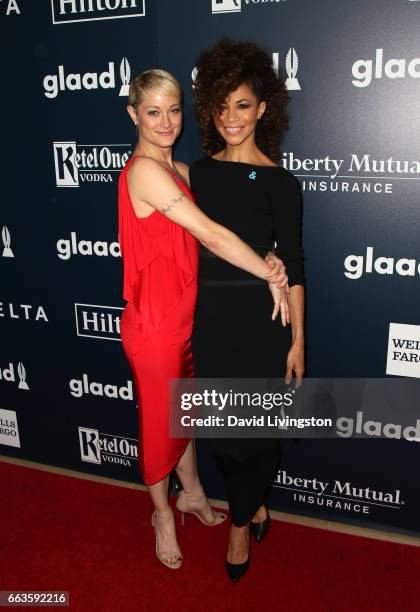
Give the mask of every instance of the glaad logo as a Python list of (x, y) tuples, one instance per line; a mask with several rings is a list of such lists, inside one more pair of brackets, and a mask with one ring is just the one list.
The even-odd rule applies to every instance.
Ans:
[(98, 383), (100, 382), (89, 381), (88, 374), (82, 374), (82, 379), (71, 379), (69, 383), (71, 396), (78, 398), (90, 394), (96, 396), (126, 400), (133, 401), (133, 382), (127, 379), (127, 385), (118, 387), (117, 385)]
[(101, 339), (120, 341), (120, 322), (122, 307), (118, 307), (94, 305), (75, 303), (76, 331), (78, 336)]
[(5, 0), (6, 10), (6, 16), (8, 16), (12, 14), (16, 14), (20, 15), (21, 13), (18, 5), (17, 0)]
[(3, 225), (2, 232), (2, 239), (4, 247), (2, 252), (2, 256), (4, 257), (13, 258), (14, 256), (12, 249), (10, 248), (11, 244), (11, 240), (10, 233), (7, 227)]
[(52, 20), (53, 24), (63, 24), (85, 21), (115, 19), (120, 18), (131, 18), (145, 16), (145, 0), (51, 0), (52, 14)]
[(108, 257), (110, 254), (113, 257), (121, 257), (120, 242), (110, 242), (110, 243), (100, 240), (93, 242), (90, 240), (77, 240), (76, 232), (70, 232), (70, 240), (60, 238), (57, 243), (57, 252), (60, 259), (68, 260), (73, 255), (96, 255), (99, 257)]
[(0, 444), (17, 447), (21, 447), (19, 435), (18, 423), (16, 413), (15, 411), (0, 409)]
[(131, 77), (131, 69), (127, 59), (123, 58), (120, 65), (120, 76), (122, 84), (120, 89), (119, 96), (128, 96), (129, 92), (129, 84)]
[[(0, 367), (0, 381), (3, 380), (7, 382), (16, 382), (15, 368), (13, 363), (9, 363), (7, 368), (1, 369)], [(26, 381), (26, 371), (21, 361), (17, 366), (17, 373), (19, 378), (18, 389), (29, 390), (29, 387)]]
[(12, 303), (6, 303), (0, 302), (0, 317), (8, 318), (13, 319), (18, 319), (22, 318), (26, 320), (31, 320), (48, 322), (48, 319), (45, 310), (42, 306), (37, 306), (33, 307), (32, 305), (24, 304), (16, 305)]
[(75, 141), (53, 142), (56, 182), (57, 187), (66, 187), (77, 188), (82, 183), (114, 182), (111, 173), (120, 172), (130, 157), (132, 152), (129, 144), (115, 145), (77, 145)]
[(414, 325), (394, 323), (390, 323), (389, 328), (388, 351), (387, 355), (386, 374), (393, 375), (420, 378), (420, 325)]
[[(285, 85), (288, 90), (301, 90), (300, 84), (296, 76), (298, 68), (298, 57), (296, 52), (294, 48), (290, 48), (285, 58), (286, 70), (288, 77), (286, 80)], [(279, 52), (272, 52), (272, 60), (273, 68), (278, 76), (279, 70)], [(198, 71), (197, 67), (194, 67), (192, 71), (191, 76), (193, 87), (197, 77)]]
[(290, 48), (287, 54), (286, 59), (286, 70), (288, 77), (285, 82), (286, 89), (290, 91), (294, 91), (301, 90), (300, 84), (296, 76), (298, 69), (298, 57), (296, 52), (294, 48)]
[(82, 461), (99, 464), (106, 462), (120, 464), (128, 467), (131, 466), (131, 461), (138, 461), (138, 443), (136, 439), (109, 434), (101, 433), (98, 430), (79, 426), (79, 438), (81, 457)]
[(354, 279), (360, 279), (364, 272), (368, 274), (375, 272), (382, 275), (392, 275), (397, 274), (401, 276), (409, 276), (413, 277), (420, 274), (420, 264), (414, 259), (401, 258), (396, 261), (391, 257), (378, 257), (374, 259), (374, 247), (366, 247), (366, 258), (362, 255), (348, 255), (344, 261), (345, 270), (344, 274), (347, 278)]
[(362, 88), (368, 87), (371, 83), (373, 78), (378, 79), (386, 78), (393, 79), (404, 79), (407, 75), (414, 79), (420, 79), (420, 58), (414, 58), (410, 60), (402, 59), (389, 59), (384, 64), (384, 49), (376, 49), (375, 60), (357, 60), (352, 67), (352, 74), (353, 78), (352, 83), (355, 87)]
[[(110, 89), (115, 89), (116, 85), (115, 78), (115, 66), (114, 62), (108, 62), (108, 69), (98, 74), (97, 72), (88, 72), (83, 74), (77, 73), (70, 73), (66, 76), (63, 65), (58, 65), (58, 74), (52, 75), (46, 75), (43, 80), (44, 94), (47, 98), (51, 99), (56, 98), (61, 91), (79, 91), (83, 89), (87, 90)], [(127, 59), (123, 58), (120, 65), (120, 73), (122, 84), (119, 93), (120, 97), (128, 95), (128, 85), (131, 74), (130, 66)]]
[(379, 421), (368, 420), (364, 421), (364, 413), (361, 411), (356, 411), (356, 420), (352, 417), (339, 417), (336, 422), (337, 430), (336, 432), (338, 436), (343, 438), (358, 437), (380, 437), (390, 439), (405, 439), (409, 441), (420, 441), (420, 419), (416, 419), (416, 426), (409, 425), (404, 427), (400, 424), (386, 423)]
[(89, 240), (77, 240), (76, 232), (70, 232), (70, 240), (66, 239), (59, 239), (57, 243), (57, 249), (58, 257), (63, 260), (69, 260), (73, 254), (74, 255), (93, 256), (93, 255), (105, 257), (109, 256), (120, 257), (121, 255), (119, 242), (113, 242), (109, 243), (105, 241), (97, 241), (93, 242)]
[(212, 14), (219, 13), (224, 13), (241, 12), (241, 0), (212, 0)]

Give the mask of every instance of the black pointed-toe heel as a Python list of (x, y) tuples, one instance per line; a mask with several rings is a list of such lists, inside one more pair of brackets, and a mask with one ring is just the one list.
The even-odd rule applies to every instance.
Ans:
[(225, 565), (226, 571), (233, 583), (237, 582), (242, 576), (244, 576), (248, 569), (250, 564), (250, 555), (247, 559), (243, 564), (233, 564), (229, 562), (225, 559)]
[(258, 543), (262, 541), (265, 537), (268, 531), (271, 521), (271, 519), (267, 510), (267, 517), (264, 521), (260, 522), (252, 522), (251, 520), (250, 527), (250, 531), (253, 536)]

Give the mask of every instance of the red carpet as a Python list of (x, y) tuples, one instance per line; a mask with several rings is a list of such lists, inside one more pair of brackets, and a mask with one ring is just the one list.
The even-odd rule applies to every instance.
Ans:
[(244, 612), (282, 610), (289, 612), (376, 612), (412, 612), (420, 610), (419, 580), (420, 572), (420, 548), (372, 540), (274, 521), (268, 539), (261, 544), (252, 546), (252, 564), (247, 576), (233, 586), (224, 572), (223, 561), (228, 530), (227, 523), (218, 528), (207, 528), (189, 515), (184, 528), (177, 519), (180, 544), (185, 557), (181, 570), (168, 570), (154, 557), (154, 537), (150, 523), (151, 505), (146, 493), (13, 465), (0, 461), (1, 489), (0, 590), (70, 590), (70, 609), (78, 611), (123, 611)]

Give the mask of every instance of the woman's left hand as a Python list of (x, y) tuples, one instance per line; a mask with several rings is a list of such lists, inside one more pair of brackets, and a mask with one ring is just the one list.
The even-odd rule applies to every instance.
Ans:
[(302, 384), (302, 379), (304, 372), (304, 346), (302, 342), (294, 340), (288, 354), (287, 361), (287, 369), (285, 379), (286, 384), (290, 385), (294, 373), (296, 380), (296, 388)]
[(279, 289), (284, 287), (287, 293), (291, 292), (287, 283), (286, 268), (282, 260), (277, 257), (273, 252), (269, 251), (265, 257), (265, 260), (271, 269), (273, 274), (281, 275), (283, 278), (280, 282), (276, 282)]

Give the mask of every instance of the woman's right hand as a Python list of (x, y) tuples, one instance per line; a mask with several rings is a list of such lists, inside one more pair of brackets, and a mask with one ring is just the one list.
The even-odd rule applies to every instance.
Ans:
[(282, 325), (285, 327), (290, 323), (290, 315), (288, 302), (287, 295), (285, 288), (279, 288), (277, 283), (269, 283), (269, 288), (271, 292), (273, 299), (274, 305), (272, 315), (273, 322), (277, 317), (280, 311)]

